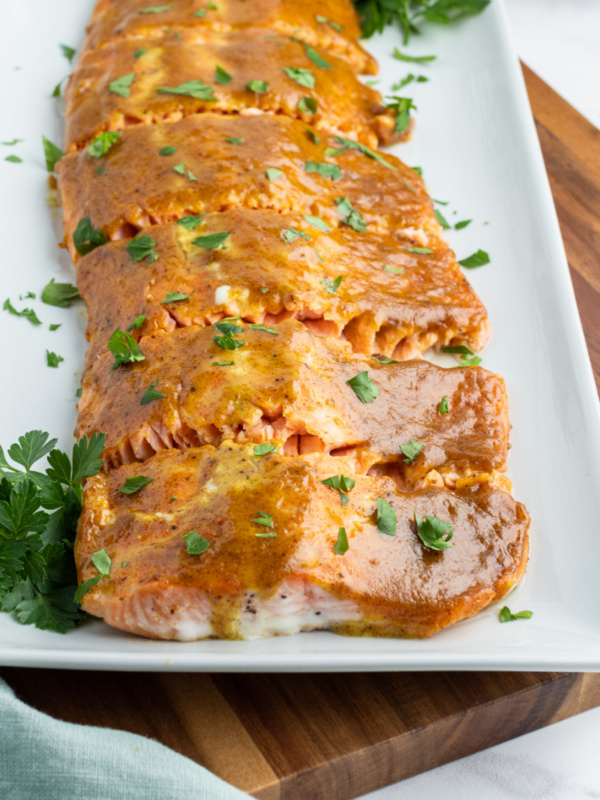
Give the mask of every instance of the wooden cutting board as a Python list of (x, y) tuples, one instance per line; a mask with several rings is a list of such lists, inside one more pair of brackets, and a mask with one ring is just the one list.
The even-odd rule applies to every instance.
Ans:
[[(600, 674), (475, 673), (436, 673), (277, 675), (230, 675), (105, 673), (15, 669), (4, 669), (1, 674), (25, 701), (55, 717), (79, 723), (114, 727), (152, 737), (203, 765), (236, 786), (263, 800), (347, 800), (570, 716), (600, 704)], [(563, 233), (576, 294), (597, 381), (600, 385), (600, 133), (526, 67), (526, 80)]]

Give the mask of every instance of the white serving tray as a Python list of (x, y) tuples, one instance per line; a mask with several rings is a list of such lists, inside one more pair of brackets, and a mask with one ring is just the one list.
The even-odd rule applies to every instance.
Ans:
[[(414, 97), (419, 110), (413, 141), (393, 149), (409, 166), (420, 165), (433, 197), (451, 202), (439, 207), (450, 222), (473, 217), (470, 227), (448, 235), (460, 259), (481, 247), (491, 254), (491, 264), (468, 274), (488, 309), (494, 331), (482, 365), (505, 376), (513, 426), (510, 471), (516, 497), (527, 504), (532, 516), (530, 564), (526, 578), (508, 601), (513, 610), (532, 609), (533, 619), (500, 625), (495, 607), (428, 640), (353, 639), (322, 632), (251, 642), (210, 641), (194, 643), (153, 642), (125, 635), (95, 621), (63, 636), (19, 625), (8, 614), (0, 614), (0, 664), (9, 665), (122, 670), (237, 671), (402, 670), (600, 670), (600, 557), (598, 549), (600, 516), (600, 419), (597, 396), (549, 187), (518, 61), (510, 41), (503, 4), (495, 0), (483, 14), (452, 26), (430, 26), (406, 48), (412, 54), (438, 54), (432, 65), (404, 64), (390, 57), (395, 45), (402, 46), (397, 28), (366, 44), (379, 61), (382, 92), (409, 72), (430, 76), (429, 83), (413, 83), (401, 92)], [(80, 46), (93, 3), (89, 0), (5, 0), (0, 6), (0, 140), (25, 139), (18, 147), (0, 147), (0, 218), (2, 226), (1, 303), (8, 296), (15, 302), (30, 289), (38, 294), (50, 278), (73, 280), (72, 266), (55, 242), (61, 237), (57, 212), (47, 208), (41, 133), (56, 142), (62, 141), (62, 107), (49, 97), (55, 84), (69, 71), (58, 44)], [(0, 442), (5, 447), (30, 428), (47, 430), (69, 450), (75, 419), (75, 397), (84, 355), (84, 314), (29, 301), (44, 322), (63, 322), (56, 333), (0, 311), (2, 370)], [(45, 366), (46, 347), (66, 358), (57, 371)], [(23, 158), (21, 165), (3, 161), (12, 152)]]

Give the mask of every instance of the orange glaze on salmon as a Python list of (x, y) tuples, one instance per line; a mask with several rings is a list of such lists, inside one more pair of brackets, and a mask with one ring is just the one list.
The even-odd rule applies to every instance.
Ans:
[[(77, 150), (105, 130), (120, 131), (133, 125), (175, 121), (192, 114), (209, 111), (236, 114), (281, 113), (303, 121), (317, 131), (356, 139), (373, 148), (401, 137), (394, 134), (395, 116), (383, 103), (380, 93), (361, 83), (346, 62), (326, 53), (308, 50), (303, 42), (263, 30), (202, 36), (195, 32), (185, 33), (178, 38), (171, 34), (158, 39), (117, 39), (96, 50), (87, 51), (80, 59), (65, 91), (67, 118), (67, 148)], [(125, 97), (109, 88), (114, 81), (132, 71), (136, 74)], [(262, 92), (253, 91), (248, 85), (258, 78), (265, 86)], [(303, 73), (285, 72), (291, 68)]]
[[(141, 231), (153, 239), (158, 260), (134, 262), (123, 240), (100, 247), (81, 259), (77, 266), (77, 285), (88, 306), (90, 348), (87, 355), (90, 362), (106, 349), (106, 342), (116, 328), (126, 329), (140, 315), (145, 317), (140, 329), (130, 331), (135, 337), (180, 326), (211, 324), (223, 317), (238, 316), (251, 323), (272, 325), (294, 316), (317, 334), (341, 336), (350, 341), (354, 350), (369, 355), (376, 353), (399, 360), (415, 357), (432, 345), (465, 344), (476, 351), (485, 345), (489, 328), (485, 309), (456, 263), (452, 251), (442, 244), (429, 255), (406, 251), (413, 241), (400, 242), (396, 237), (382, 233), (358, 233), (346, 226), (325, 231), (298, 215), (282, 215), (275, 212), (238, 209), (205, 216), (190, 230), (177, 223)], [(221, 246), (214, 250), (193, 243), (199, 237), (220, 232), (230, 233)], [(170, 291), (189, 296), (175, 303), (162, 303)], [(284, 235), (293, 228), (301, 234), (285, 242)]]
[[(305, 0), (301, 2), (294, 0), (221, 0), (217, 3), (208, 4), (202, 0), (182, 0), (158, 6), (147, 6), (147, 0), (99, 0), (91, 18), (84, 50), (91, 49), (117, 38), (155, 38), (173, 33), (180, 34), (191, 30), (209, 38), (219, 32), (242, 31), (257, 28), (267, 29), (300, 39), (308, 44), (331, 52), (344, 59), (359, 73), (377, 74), (376, 60), (362, 48), (357, 41), (361, 34), (355, 9), (349, 0)], [(161, 8), (158, 12), (143, 12), (150, 8)]]
[[(320, 216), (332, 226), (349, 225), (361, 230), (392, 232), (404, 240), (408, 232), (424, 247), (439, 241), (441, 231), (420, 175), (389, 154), (376, 154), (385, 164), (354, 148), (341, 146), (336, 137), (322, 137), (317, 145), (304, 123), (281, 115), (267, 115), (236, 117), (207, 113), (160, 125), (139, 125), (126, 129), (104, 157), (96, 159), (85, 150), (67, 155), (58, 162), (59, 187), (63, 202), (66, 242), (74, 258), (73, 234), (80, 220), (89, 217), (92, 226), (111, 239), (127, 238), (143, 227), (174, 221), (187, 215), (242, 207)], [(325, 176), (311, 166), (321, 164), (340, 169), (339, 175)], [(271, 180), (267, 171), (273, 168), (283, 173)], [(177, 148), (170, 155), (158, 155), (164, 147)]]
[[(80, 582), (97, 574), (90, 555), (104, 548), (112, 562), (110, 573), (85, 595), (82, 608), (119, 629), (154, 638), (189, 640), (210, 637), (247, 639), (324, 628), (340, 633), (426, 637), (502, 598), (524, 573), (528, 552), (528, 516), (525, 508), (506, 493), (486, 483), (473, 482), (465, 488), (400, 492), (389, 479), (357, 475), (346, 505), (321, 481), (340, 471), (343, 460), (320, 455), (309, 459), (276, 455), (254, 456), (253, 448), (225, 444), (218, 450), (208, 447), (183, 452), (163, 451), (142, 465), (129, 465), (87, 481), (75, 550)], [(440, 552), (425, 548), (415, 531), (414, 509), (420, 518), (435, 516), (453, 525), (452, 547)], [(377, 497), (391, 503), (397, 517), (395, 536), (377, 531)], [(128, 477), (140, 474), (153, 480), (129, 497), (118, 491)], [(184, 536), (194, 530), (210, 547), (198, 555), (189, 554)], [(340, 527), (345, 529), (349, 546), (344, 555), (334, 551)], [(254, 522), (262, 514), (271, 527)]]
[[(143, 338), (139, 343), (146, 360), (113, 368), (114, 358), (108, 350), (85, 374), (76, 437), (107, 431), (106, 466), (144, 460), (163, 448), (185, 448), (207, 444), (217, 445), (225, 439), (258, 444), (271, 441), (285, 455), (325, 452), (341, 455), (352, 462), (352, 472), (365, 472), (375, 464), (396, 479), (401, 488), (413, 487), (434, 469), (453, 485), (458, 475), (505, 470), (509, 432), (508, 411), (504, 383), (500, 377), (479, 368), (444, 369), (420, 360), (388, 364), (352, 353), (348, 344), (335, 339), (317, 339), (295, 319), (266, 330), (236, 325), (231, 335), (239, 346), (235, 351), (223, 348), (223, 332), (217, 328), (187, 328)], [(376, 386), (379, 395), (368, 405), (362, 402), (347, 382), (363, 371)], [(409, 464), (400, 449), (414, 439), (423, 448)], [(164, 396), (148, 402), (143, 394), (151, 387)], [(443, 397), (447, 397), (449, 413), (440, 414), (439, 405)]]

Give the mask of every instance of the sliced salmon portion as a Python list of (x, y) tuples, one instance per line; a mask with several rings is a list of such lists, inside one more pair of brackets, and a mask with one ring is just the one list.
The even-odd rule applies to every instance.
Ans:
[[(507, 400), (503, 379), (481, 368), (444, 369), (421, 360), (387, 364), (352, 352), (346, 342), (315, 337), (300, 322), (288, 319), (273, 329), (236, 325), (226, 338), (218, 327), (187, 328), (143, 338), (139, 344), (145, 360), (114, 368), (113, 354), (107, 351), (85, 372), (76, 437), (107, 431), (106, 467), (145, 460), (166, 447), (183, 449), (230, 440), (259, 444), (270, 442), (286, 456), (319, 452), (338, 454), (352, 463), (352, 472), (365, 472), (377, 464), (377, 471), (392, 476), (401, 488), (417, 486), (432, 470), (453, 486), (457, 477), (479, 472), (505, 471), (509, 432)], [(374, 384), (376, 397), (366, 404), (348, 382), (361, 372)], [(401, 449), (412, 441), (422, 450), (411, 457)], [(440, 403), (445, 396), (448, 412), (440, 414)], [(232, 339), (237, 349), (226, 349)]]
[(372, 231), (392, 232), (405, 240), (407, 233), (418, 238), (423, 246), (439, 240), (441, 231), (421, 177), (393, 156), (372, 151), (376, 159), (353, 147), (351, 139), (342, 144), (337, 137), (320, 137), (318, 145), (306, 124), (282, 115), (232, 116), (209, 113), (187, 117), (177, 122), (152, 125), (137, 125), (123, 131), (117, 141), (101, 159), (94, 158), (85, 150), (67, 155), (58, 162), (59, 188), (62, 194), (66, 243), (76, 258), (73, 235), (81, 220), (88, 219), (92, 228), (112, 240), (130, 237), (144, 227), (175, 221), (188, 215), (242, 207), (320, 216), (332, 226), (352, 226), (357, 232)]
[[(361, 34), (354, 6), (349, 0), (330, 0), (325, 4), (316, 0), (299, 3), (294, 0), (253, 0), (249, 3), (238, 0), (221, 0), (217, 3), (205, 3), (200, 0), (181, 0), (160, 6), (148, 6), (146, 0), (99, 0), (90, 21), (85, 49), (94, 48), (118, 38), (156, 38), (193, 31), (208, 37), (222, 32), (243, 31), (253, 28), (269, 29), (287, 36), (293, 36), (310, 45), (324, 49), (344, 59), (359, 73), (377, 74), (377, 63), (357, 42)], [(152, 8), (161, 10), (149, 12)]]
[[(360, 82), (346, 62), (334, 56), (308, 48), (300, 40), (258, 29), (239, 33), (203, 35), (187, 32), (176, 37), (172, 33), (158, 39), (117, 39), (96, 50), (86, 51), (79, 60), (65, 91), (67, 122), (66, 140), (69, 151), (79, 149), (105, 130), (120, 131), (133, 125), (175, 121), (192, 114), (210, 112), (233, 114), (284, 114), (310, 125), (314, 130), (358, 140), (371, 147), (401, 138), (404, 134), (395, 135), (395, 115), (384, 104), (380, 93)], [(126, 96), (110, 89), (115, 80), (135, 72)], [(255, 92), (252, 87), (258, 78), (263, 85)]]
[[(485, 482), (462, 489), (426, 489), (414, 492), (400, 492), (388, 478), (357, 475), (346, 506), (322, 481), (340, 470), (341, 459), (313, 455), (312, 460), (269, 454), (257, 458), (252, 448), (227, 443), (215, 450), (211, 447), (160, 453), (142, 465), (129, 465), (87, 481), (75, 549), (80, 582), (99, 574), (90, 559), (93, 553), (103, 548), (111, 559), (110, 573), (85, 594), (82, 608), (117, 628), (148, 637), (187, 640), (210, 637), (241, 639), (325, 628), (339, 633), (425, 637), (475, 613), (506, 594), (523, 575), (527, 563), (529, 518), (526, 509), (508, 494)], [(418, 535), (414, 514), (422, 521), (427, 514), (452, 525), (451, 547), (441, 551), (427, 549)], [(377, 528), (377, 498), (388, 502), (397, 520), (387, 534)], [(120, 491), (126, 480), (139, 474), (152, 480), (136, 493), (127, 496)], [(200, 538), (201, 553), (193, 555), (193, 540), (183, 538), (193, 531)], [(347, 535), (348, 549), (337, 546), (342, 527)]]

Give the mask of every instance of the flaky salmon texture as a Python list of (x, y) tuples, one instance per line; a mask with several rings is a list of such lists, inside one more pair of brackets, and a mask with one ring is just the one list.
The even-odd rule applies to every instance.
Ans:
[[(465, 479), (452, 490), (430, 488), (404, 494), (388, 477), (356, 476), (345, 503), (337, 490), (322, 482), (352, 466), (329, 456), (287, 457), (274, 453), (258, 456), (253, 447), (223, 443), (217, 450), (209, 446), (183, 452), (163, 451), (143, 465), (129, 465), (91, 479), (86, 486), (76, 548), (80, 581), (98, 575), (90, 556), (102, 547), (113, 561), (111, 571), (83, 598), (83, 608), (121, 630), (149, 637), (187, 641), (210, 637), (246, 639), (327, 628), (338, 633), (424, 637), (471, 615), (508, 592), (525, 571), (528, 548), (528, 516), (525, 508), (485, 479)], [(452, 525), (451, 546), (441, 552), (424, 547), (416, 526), (430, 517), (442, 518)], [(119, 491), (127, 479), (141, 475), (150, 480), (138, 494), (125, 495)], [(384, 500), (396, 524), (382, 527), (377, 510)], [(339, 541), (342, 528), (347, 540), (345, 553)], [(192, 533), (202, 545), (188, 548)]]

